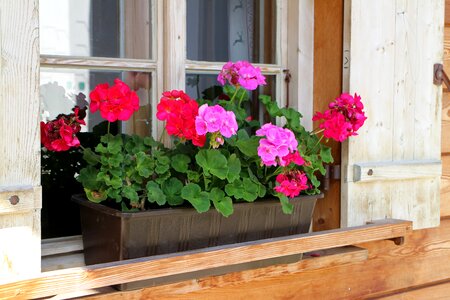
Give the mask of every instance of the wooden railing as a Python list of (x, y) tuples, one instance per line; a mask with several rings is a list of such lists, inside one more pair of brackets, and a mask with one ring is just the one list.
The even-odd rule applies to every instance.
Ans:
[(166, 255), (162, 255), (109, 263), (41, 273), (39, 276), (0, 285), (0, 299), (25, 299), (46, 297), (81, 290), (101, 287), (143, 280), (152, 279), (183, 274), (192, 274), (207, 270), (215, 270), (235, 265), (262, 261), (276, 258), (285, 257), (302, 253), (351, 245), (374, 241), (392, 239), (399, 245), (404, 237), (412, 231), (412, 223), (409, 221), (386, 219), (362, 226), (345, 229), (338, 229), (242, 243), (203, 249)]

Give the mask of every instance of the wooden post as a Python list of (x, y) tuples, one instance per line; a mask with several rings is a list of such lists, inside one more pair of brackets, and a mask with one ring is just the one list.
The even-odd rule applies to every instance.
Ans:
[(38, 0), (33, 0), (0, 1), (0, 151), (1, 155), (0, 164), (0, 279), (6, 278), (10, 279), (17, 275), (27, 275), (40, 272), (40, 219), (41, 199), (40, 176), (39, 105), (39, 47), (38, 24)]

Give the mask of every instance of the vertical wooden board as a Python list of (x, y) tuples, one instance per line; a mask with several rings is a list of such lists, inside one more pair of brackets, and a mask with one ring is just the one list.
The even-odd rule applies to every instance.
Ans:
[(416, 0), (376, 1), (370, 2), (353, 0), (351, 8), (351, 46), (350, 91), (361, 93), (365, 106), (368, 119), (359, 136), (349, 141), (344, 160), (348, 166), (342, 199), (343, 219), (342, 224), (347, 227), (384, 216), (414, 220), (414, 229), (439, 225), (439, 182), (438, 178), (401, 180), (390, 182), (381, 180), (373, 183), (352, 183), (352, 167), (353, 163), (434, 159), (440, 159), (440, 104), (441, 90), (432, 84), (433, 64), (442, 60), (443, 0), (423, 1)]
[[(393, 123), (393, 110), (386, 107), (392, 108), (394, 95), (393, 85), (395, 78), (395, 26), (396, 8), (395, 1), (372, 1), (352, 0), (350, 11), (351, 16), (350, 25), (350, 67), (349, 92), (360, 94), (365, 105), (366, 114), (368, 118), (365, 125), (359, 130), (359, 136), (350, 139), (345, 146), (343, 171), (358, 162), (392, 160), (393, 137), (392, 133)], [(346, 227), (364, 223), (373, 219), (386, 216), (390, 210), (391, 189), (389, 184), (382, 184), (378, 182), (363, 184), (352, 184), (352, 174), (344, 176), (344, 186), (341, 196), (341, 224)]]
[(38, 5), (37, 0), (18, 0), (16, 1), (2, 1), (0, 5), (0, 53), (1, 57), (0, 70), (0, 151), (2, 158), (0, 162), (0, 185), (39, 185), (40, 179), (39, 104), (39, 95), (38, 91), (39, 77), (38, 69), (39, 63), (38, 18)]
[[(17, 277), (25, 274), (30, 275), (40, 273), (40, 209), (29, 212), (5, 215), (0, 216), (0, 281)], [(36, 259), (35, 255), (39, 255), (39, 257)]]
[(38, 22), (38, 1), (34, 0), (0, 1), (0, 152), (2, 157), (0, 161), (0, 189), (10, 191), (14, 196), (14, 187), (21, 186), (29, 186), (35, 188), (35, 194), (31, 193), (19, 199), (20, 203), (27, 203), (28, 210), (19, 212), (13, 208), (4, 213), (0, 213), (0, 277), (30, 274), (40, 272), (40, 188), (40, 156), (39, 125), (39, 57)]
[[(343, 0), (315, 0), (314, 5), (314, 38), (314, 111), (323, 111), (327, 109), (329, 103), (339, 96), (342, 90), (342, 74), (343, 30)], [(340, 181), (331, 179), (329, 191), (325, 191), (325, 197), (317, 202), (313, 219), (313, 227), (315, 231), (338, 228), (340, 224)], [(332, 149), (333, 158), (335, 159), (335, 164), (340, 164), (340, 143), (330, 140), (328, 144)]]

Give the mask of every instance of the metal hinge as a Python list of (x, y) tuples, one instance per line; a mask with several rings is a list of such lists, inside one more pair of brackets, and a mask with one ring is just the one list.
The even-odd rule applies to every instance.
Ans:
[(433, 83), (436, 85), (442, 85), (442, 83), (444, 83), (447, 89), (450, 90), (450, 82), (449, 78), (444, 70), (444, 68), (443, 64), (439, 64), (434, 64), (434, 74)]

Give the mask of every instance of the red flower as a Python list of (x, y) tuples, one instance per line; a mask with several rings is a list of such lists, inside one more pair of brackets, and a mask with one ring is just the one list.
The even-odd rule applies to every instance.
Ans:
[(292, 198), (298, 196), (302, 190), (308, 189), (308, 183), (307, 185), (308, 178), (305, 174), (297, 170), (292, 170), (285, 174), (280, 174), (276, 177), (276, 181), (280, 184), (273, 188), (274, 190), (287, 196)]
[(91, 111), (94, 112), (99, 109), (102, 117), (110, 122), (113, 122), (119, 120), (125, 121), (129, 119), (133, 113), (139, 109), (139, 99), (136, 93), (129, 88), (126, 84), (119, 79), (115, 79), (112, 87), (105, 83), (105, 84), (98, 84), (90, 94), (91, 101), (90, 106)]
[(191, 140), (194, 145), (201, 147), (205, 144), (206, 138), (204, 135), (198, 135), (195, 129), (195, 118), (198, 114), (198, 105), (196, 101), (190, 98), (187, 94), (182, 91), (176, 90), (164, 92), (161, 98), (160, 102), (157, 106), (157, 115), (158, 120), (166, 121), (166, 129), (168, 134), (176, 136), (183, 140)]
[(40, 123), (41, 133), (41, 143), (50, 151), (65, 151), (73, 147), (80, 147), (80, 142), (76, 135), (81, 129), (81, 125), (86, 125), (83, 119), (85, 116), (85, 109), (80, 109), (78, 106), (73, 109), (74, 113), (68, 115), (64, 114), (60, 114), (57, 118), (47, 123), (42, 122)]
[(356, 94), (352, 97), (351, 95), (344, 93), (329, 105), (329, 109), (322, 113), (318, 112), (313, 116), (313, 121), (322, 120), (324, 121), (318, 126), (324, 130), (324, 137), (331, 138), (341, 142), (353, 135), (357, 135), (357, 131), (364, 123), (367, 118), (364, 113), (363, 109), (364, 107), (360, 97)]

